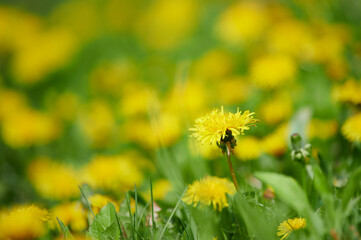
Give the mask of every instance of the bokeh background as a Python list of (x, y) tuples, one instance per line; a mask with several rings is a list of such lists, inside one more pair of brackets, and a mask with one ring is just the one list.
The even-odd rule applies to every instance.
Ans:
[[(84, 186), (89, 195), (99, 194), (121, 202), (125, 192), (134, 188), (135, 182), (145, 198), (149, 197), (149, 178), (153, 179), (155, 199), (172, 204), (178, 196), (169, 193), (182, 191), (187, 184), (205, 175), (228, 176), (226, 162), (217, 146), (201, 145), (189, 137), (189, 129), (197, 117), (223, 105), (226, 111), (251, 110), (260, 121), (258, 125), (239, 139), (234, 158), (236, 170), (245, 183), (253, 184), (252, 173), (256, 170), (291, 172), (297, 177), (297, 170), (283, 161), (287, 148), (289, 134), (296, 131), (313, 144), (315, 154), (321, 150), (335, 169), (335, 185), (341, 185), (352, 165), (346, 152), (356, 147), (349, 143), (361, 141), (352, 135), (352, 129), (360, 128), (361, 120), (353, 124), (350, 130), (341, 130), (346, 119), (358, 112), (361, 101), (361, 2), (357, 0), (289, 0), (260, 1), (182, 0), (138, 0), (2, 1), (0, 5), (0, 206), (2, 210), (21, 204), (34, 203), (47, 209), (55, 216), (60, 216), (73, 232), (80, 232), (87, 228), (86, 216), (79, 202), (80, 192), (77, 185)], [(360, 153), (357, 147), (352, 154)]]

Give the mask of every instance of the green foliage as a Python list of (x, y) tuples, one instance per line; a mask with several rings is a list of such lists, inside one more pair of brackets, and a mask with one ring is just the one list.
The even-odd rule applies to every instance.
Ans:
[(90, 226), (88, 231), (87, 234), (91, 239), (98, 240), (119, 240), (121, 233), (119, 227), (118, 216), (115, 207), (112, 203), (108, 203), (107, 205), (103, 207), (99, 213), (95, 217), (94, 221)]
[(65, 239), (72, 239), (72, 235), (69, 230), (69, 228), (65, 225), (64, 224), (58, 217), (57, 220), (59, 225), (64, 238)]

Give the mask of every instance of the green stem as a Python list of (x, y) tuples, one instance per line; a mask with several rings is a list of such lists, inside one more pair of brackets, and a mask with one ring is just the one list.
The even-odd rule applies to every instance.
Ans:
[(235, 173), (233, 167), (230, 156), (231, 152), (231, 147), (229, 142), (226, 143), (227, 149), (227, 154), (226, 154), (227, 156), (228, 164), (232, 179), (236, 189), (238, 192), (239, 186), (238, 181), (237, 181)]

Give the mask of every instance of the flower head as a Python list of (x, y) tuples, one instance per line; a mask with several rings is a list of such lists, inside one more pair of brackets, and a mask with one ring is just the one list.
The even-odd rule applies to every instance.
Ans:
[(47, 232), (47, 228), (45, 223), (49, 221), (49, 215), (47, 210), (40, 208), (34, 205), (28, 206), (21, 206), (15, 207), (9, 210), (5, 210), (0, 212), (0, 239), (34, 239), (42, 236)]
[(361, 113), (359, 113), (347, 119), (343, 125), (341, 129), (342, 133), (345, 137), (345, 138), (351, 142), (361, 142)]
[(226, 193), (232, 195), (236, 194), (236, 190), (232, 182), (225, 178), (221, 178), (209, 176), (207, 176), (199, 181), (195, 181), (192, 185), (189, 186), (185, 195), (182, 200), (188, 204), (192, 204), (195, 206), (199, 204), (206, 206), (212, 205), (214, 209), (221, 211), (223, 208), (228, 206), (227, 198), (226, 197)]
[(233, 137), (244, 134), (244, 130), (249, 130), (249, 127), (254, 125), (258, 120), (253, 118), (253, 111), (251, 114), (248, 109), (242, 113), (238, 108), (235, 114), (231, 113), (225, 114), (222, 106), (220, 111), (217, 109), (213, 110), (212, 112), (201, 117), (197, 119), (194, 127), (189, 130), (195, 132), (191, 135), (196, 138), (203, 144), (207, 142), (211, 144), (216, 143), (220, 143), (230, 132)]
[(292, 231), (301, 229), (305, 228), (306, 224), (306, 219), (302, 218), (295, 218), (293, 219), (289, 219), (284, 221), (279, 225), (278, 229), (277, 236), (282, 236), (281, 240), (288, 238)]

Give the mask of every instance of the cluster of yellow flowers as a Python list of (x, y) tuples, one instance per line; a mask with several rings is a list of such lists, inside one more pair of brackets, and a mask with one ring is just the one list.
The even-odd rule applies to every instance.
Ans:
[[(222, 155), (219, 147), (230, 151), (241, 161), (256, 160), (265, 154), (277, 157), (286, 153), (293, 118), (300, 107), (307, 105), (314, 111), (303, 132), (311, 140), (327, 141), (339, 133), (351, 143), (361, 143), (361, 80), (354, 78), (345, 53), (347, 49), (357, 49), (350, 30), (343, 24), (330, 23), (309, 12), (310, 19), (300, 19), (287, 7), (276, 1), (240, 1), (225, 3), (210, 0), (202, 7), (198, 1), (186, 0), (121, 1), (115, 0), (76, 0), (60, 2), (41, 16), (14, 7), (0, 5), (0, 62), (5, 64), (0, 69), (0, 146), (11, 154), (0, 155), (11, 168), (24, 167), (26, 181), (30, 183), (39, 200), (49, 205), (48, 211), (32, 205), (18, 206), (0, 211), (0, 239), (31, 239), (43, 236), (55, 223), (57, 216), (76, 233), (82, 233), (88, 226), (88, 209), (83, 206), (78, 186), (85, 184), (93, 190), (88, 199), (95, 214), (110, 201), (117, 207), (127, 191), (141, 185), (140, 195), (149, 200), (148, 176), (155, 176), (153, 195), (155, 201), (164, 200), (174, 186), (155, 170), (159, 153), (168, 148), (175, 152), (189, 151), (196, 157), (212, 160)], [(212, 206), (218, 212), (228, 206), (227, 195), (235, 195), (237, 188), (228, 179), (211, 176), (201, 178), (202, 172), (190, 186), (182, 200), (190, 205)], [(279, 234), (284, 239), (293, 231), (305, 227), (305, 220), (297, 218), (280, 223)], [(344, 120), (337, 117), (337, 104), (351, 108)], [(309, 11), (304, 3), (294, 2), (304, 11)], [(189, 129), (196, 140), (188, 139)], [(226, 113), (225, 109), (234, 109), (236, 113)], [(7, 171), (0, 168), (0, 174)], [(319, 3), (313, 2), (316, 9)]]

